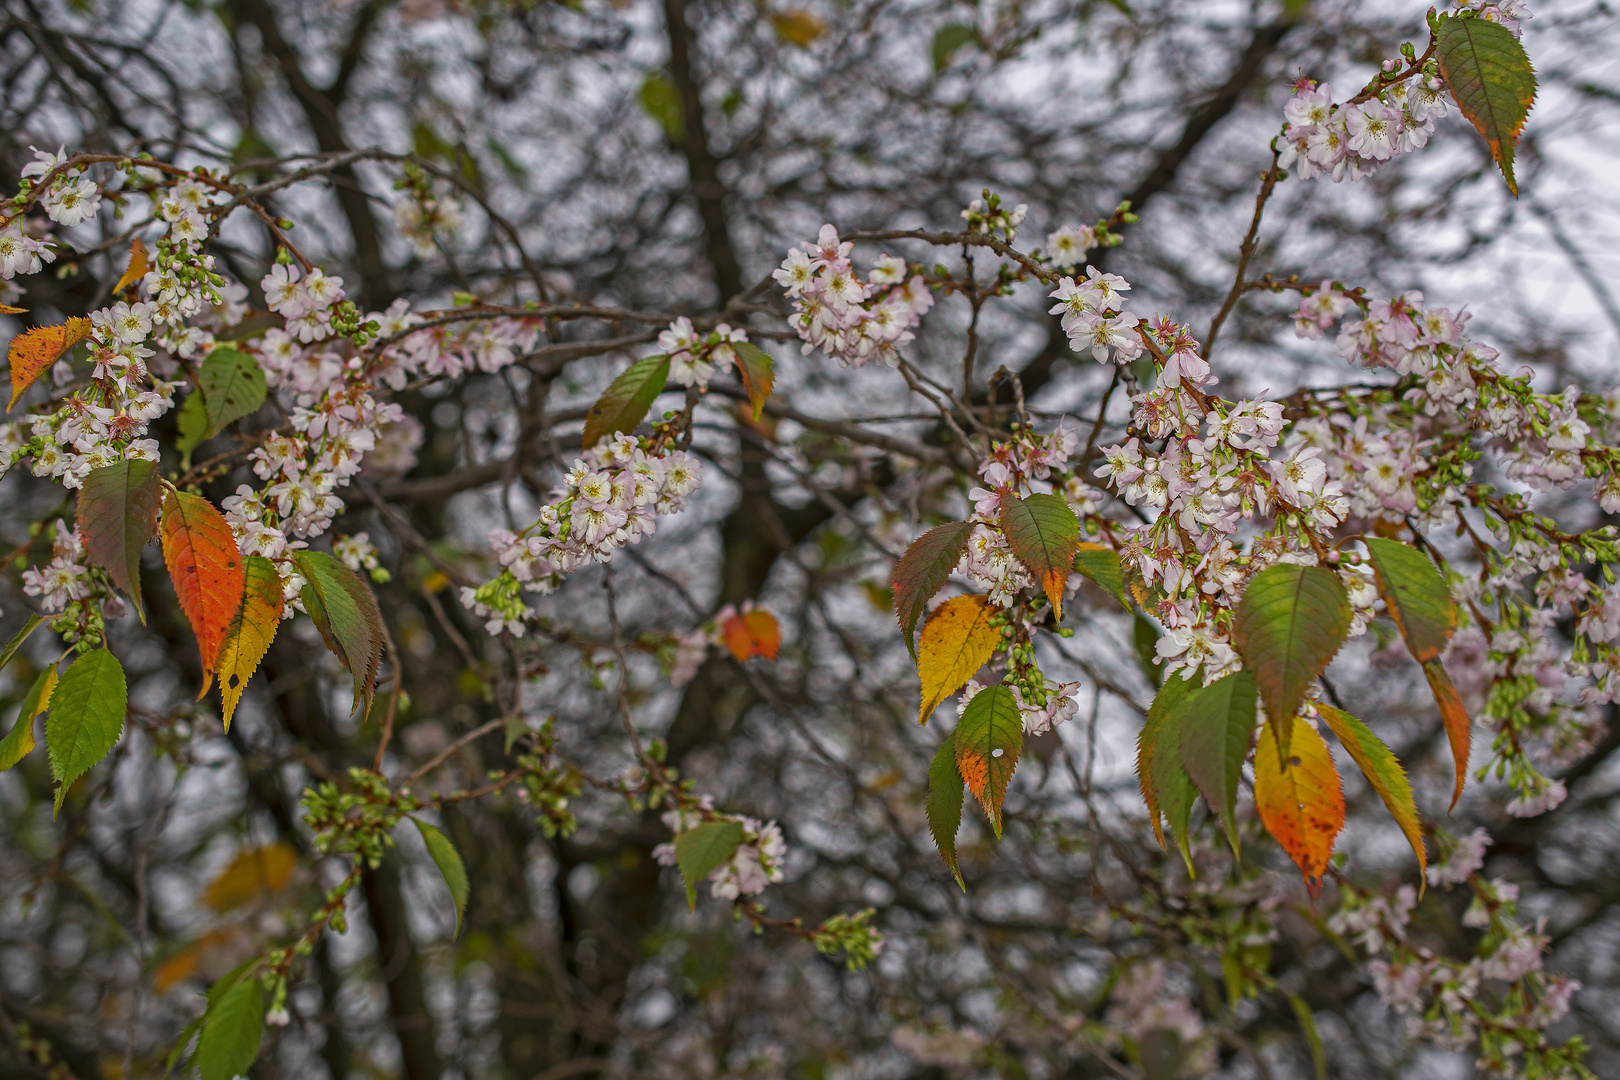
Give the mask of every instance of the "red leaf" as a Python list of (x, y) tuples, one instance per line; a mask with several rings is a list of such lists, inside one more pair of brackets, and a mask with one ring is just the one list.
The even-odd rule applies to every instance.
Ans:
[(952, 522), (927, 531), (913, 542), (895, 566), (892, 578), (895, 608), (906, 643), (914, 659), (917, 655), (912, 633), (928, 602), (944, 585), (952, 569), (961, 559), (973, 530), (973, 522)]
[(1454, 795), (1449, 808), (1454, 808), (1464, 788), (1471, 748), (1471, 722), (1461, 698), (1438, 659), (1424, 662), (1423, 667), (1443, 720), (1454, 757), (1455, 777)]
[(245, 566), (230, 527), (218, 510), (203, 496), (171, 489), (165, 495), (161, 528), (164, 557), (180, 604), (197, 638), (205, 679), (214, 673), (219, 652), (242, 601), (246, 577)]
[(721, 628), (725, 644), (734, 657), (742, 662), (756, 656), (762, 656), (773, 661), (777, 658), (780, 642), (780, 630), (777, 621), (770, 612), (760, 609), (731, 616), (724, 621)]
[(7, 407), (8, 413), (34, 381), (62, 355), (90, 333), (93, 325), (88, 318), (74, 317), (68, 319), (65, 325), (32, 328), (12, 339), (9, 350), (10, 374), (12, 394)]
[(115, 585), (129, 597), (144, 622), (139, 567), (142, 550), (155, 536), (162, 495), (156, 463), (137, 458), (92, 470), (85, 478), (78, 501), (77, 523), (90, 562), (107, 570)]

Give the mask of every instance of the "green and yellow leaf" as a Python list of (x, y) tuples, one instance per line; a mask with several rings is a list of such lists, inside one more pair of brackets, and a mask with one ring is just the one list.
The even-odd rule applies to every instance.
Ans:
[(1414, 547), (1397, 541), (1367, 536), (1363, 541), (1368, 549), (1381, 594), (1413, 657), (1421, 664), (1440, 656), (1456, 626), (1456, 607), (1443, 576), (1427, 556)]
[(1426, 882), (1426, 852), (1422, 836), (1422, 826), (1408, 779), (1396, 756), (1362, 721), (1336, 708), (1319, 704), (1317, 711), (1349, 753), (1398, 824), (1417, 857), (1420, 867), (1420, 894)]

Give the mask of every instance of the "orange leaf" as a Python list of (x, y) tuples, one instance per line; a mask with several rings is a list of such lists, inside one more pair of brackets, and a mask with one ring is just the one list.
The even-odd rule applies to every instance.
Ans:
[(246, 575), (244, 564), (230, 527), (218, 510), (201, 495), (169, 489), (165, 495), (161, 525), (162, 550), (180, 605), (196, 634), (205, 680), (215, 671), (220, 649), (242, 602)]
[(88, 318), (74, 317), (68, 319), (65, 325), (32, 328), (12, 339), (9, 350), (10, 374), (12, 394), (7, 407), (8, 413), (36, 379), (67, 351), (91, 333), (92, 323)]
[(722, 632), (727, 649), (740, 661), (745, 661), (755, 656), (762, 656), (773, 661), (777, 658), (780, 642), (780, 630), (777, 621), (770, 612), (760, 609), (757, 609), (729, 617), (722, 626)]
[(986, 595), (969, 595), (948, 600), (934, 611), (921, 633), (918, 644), (918, 669), (921, 685), (920, 723), (925, 723), (932, 712), (946, 697), (960, 690), (995, 653), (1001, 642), (1000, 629), (989, 625), (989, 619), (1001, 609), (989, 604)]
[(215, 929), (157, 967), (153, 975), (153, 990), (161, 995), (181, 981), (199, 973), (207, 975), (224, 961), (234, 964), (237, 953), (243, 945), (239, 929)]
[(132, 242), (129, 261), (126, 269), (113, 289), (113, 293), (120, 293), (127, 287), (139, 283), (147, 273), (149, 265), (147, 251), (142, 241), (137, 236)]
[(297, 853), (288, 845), (279, 842), (239, 854), (210, 884), (203, 897), (204, 903), (217, 912), (225, 912), (249, 902), (262, 894), (275, 893), (286, 885), (297, 865)]
[(158, 966), (153, 975), (153, 988), (156, 993), (163, 994), (174, 985), (197, 972), (203, 949), (203, 942), (193, 944), (180, 953), (167, 960)]
[(1298, 866), (1313, 900), (1320, 894), (1321, 884), (1337, 836), (1345, 822), (1345, 805), (1340, 781), (1328, 748), (1313, 723), (1294, 716), (1287, 761), (1283, 763), (1272, 723), (1263, 725), (1254, 758), (1256, 804), (1262, 822)]
[(1454, 808), (1464, 788), (1471, 748), (1471, 722), (1463, 702), (1440, 661), (1434, 658), (1424, 663), (1423, 667), (1443, 720), (1454, 759), (1455, 771), (1455, 786), (1450, 808)]
[(6, 315), (26, 313), (27, 309), (25, 309), (4, 304), (0, 304), (0, 314), (6, 314)]
[[(228, 731), (236, 708), (250, 679), (265, 655), (280, 625), (282, 610), (282, 582), (274, 564), (262, 556), (253, 555), (246, 558), (246, 579), (242, 603), (221, 648), (218, 661), (224, 728)], [(207, 675), (200, 697), (206, 693), (212, 673)]]

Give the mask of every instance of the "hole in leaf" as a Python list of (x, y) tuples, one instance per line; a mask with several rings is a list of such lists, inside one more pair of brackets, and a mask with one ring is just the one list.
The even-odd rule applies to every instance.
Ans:
[(1002, 748), (998, 748), (993, 750), (991, 756), (994, 758), (998, 758), (1002, 756), (1004, 752)]
[(228, 685), (230, 689), (236, 689), (241, 683), (239, 675), (233, 673), (228, 680)]

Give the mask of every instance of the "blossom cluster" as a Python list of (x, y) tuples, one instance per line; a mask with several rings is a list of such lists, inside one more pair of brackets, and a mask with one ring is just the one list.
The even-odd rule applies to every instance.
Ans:
[(657, 515), (680, 513), (686, 497), (702, 485), (701, 466), (694, 457), (650, 439), (640, 440), (617, 432), (577, 458), (548, 503), (540, 508), (536, 522), (519, 534), (502, 528), (491, 531), (489, 539), (503, 573), (478, 588), (463, 587), (462, 603), (484, 620), (490, 633), (506, 630), (520, 637), (531, 611), (520, 597), (523, 589), (543, 594), (554, 592), (565, 576), (586, 565), (608, 561), (617, 549), (655, 531)]
[[(1543, 1032), (1565, 1016), (1580, 982), (1565, 976), (1546, 976), (1541, 967), (1547, 941), (1541, 921), (1527, 928), (1516, 917), (1517, 885), (1498, 879), (1487, 879), (1473, 870), (1462, 873), (1486, 843), (1475, 836), (1459, 842), (1449, 836), (1456, 854), (1430, 879), (1446, 886), (1466, 883), (1474, 896), (1462, 918), (1463, 926), (1485, 931), (1476, 954), (1464, 963), (1442, 956), (1408, 938), (1408, 925), (1417, 901), (1415, 889), (1403, 884), (1390, 896), (1345, 887), (1342, 907), (1329, 919), (1329, 929), (1357, 944), (1369, 957), (1368, 971), (1382, 1004), (1407, 1018), (1408, 1034), (1449, 1050), (1464, 1050), (1478, 1044), (1479, 1068), (1511, 1075), (1573, 1075), (1579, 1052), (1575, 1046), (1553, 1047)], [(1506, 987), (1503, 993), (1487, 993), (1491, 987)]]
[[(1167, 631), (1157, 643), (1157, 659), (1166, 672), (1192, 678), (1201, 670), (1206, 684), (1238, 669), (1240, 662), (1227, 633), (1231, 615), (1251, 575), (1276, 562), (1289, 561), (1313, 565), (1321, 561), (1312, 542), (1315, 531), (1334, 529), (1349, 512), (1342, 482), (1330, 478), (1319, 448), (1284, 436), (1287, 425), (1280, 403), (1259, 399), (1230, 403), (1202, 392), (1215, 380), (1188, 328), (1160, 318), (1144, 331), (1161, 368), (1157, 385), (1132, 397), (1133, 428), (1146, 434), (1102, 449), (1103, 462), (1096, 471), (1125, 502), (1140, 509), (1148, 523), (1115, 529), (1121, 557), (1157, 593), (1154, 614)], [(1376, 595), (1363, 574), (1343, 566), (1346, 587), (1358, 611), (1368, 611)], [(1129, 288), (1122, 282), (1109, 282), (1110, 292)], [(1163, 448), (1155, 453), (1148, 440), (1163, 440)], [(1270, 529), (1258, 529), (1270, 517)]]
[[(677, 836), (709, 821), (736, 821), (743, 825), (743, 840), (729, 858), (707, 875), (713, 898), (731, 900), (760, 893), (769, 885), (783, 880), (787, 847), (776, 822), (764, 823), (744, 815), (722, 814), (713, 811), (713, 796), (703, 795), (689, 803), (662, 814), (662, 822)], [(660, 865), (677, 866), (676, 846), (672, 843), (663, 843), (654, 848), (653, 856)]]
[(682, 315), (658, 335), (658, 347), (669, 360), (669, 379), (680, 386), (705, 389), (717, 371), (729, 368), (737, 362), (736, 345), (748, 342), (746, 330), (721, 323), (706, 335), (696, 331), (690, 319)]
[(1334, 104), (1332, 85), (1302, 78), (1296, 85), (1294, 97), (1284, 106), (1285, 122), (1278, 144), (1280, 168), (1295, 168), (1304, 180), (1327, 174), (1336, 182), (1348, 179), (1354, 182), (1375, 172), (1381, 165), (1399, 155), (1423, 148), (1434, 131), (1435, 121), (1446, 116), (1446, 89), (1437, 72), (1425, 70), (1409, 79), (1395, 83), (1368, 99)]
[[(158, 460), (158, 443), (147, 436), (148, 425), (170, 409), (179, 384), (166, 378), (175, 372), (174, 357), (186, 359), (212, 347), (215, 331), (240, 322), (246, 290), (214, 272), (214, 258), (199, 249), (203, 234), (176, 226), (199, 217), (218, 198), (211, 187), (189, 178), (173, 185), (162, 197), (154, 195), (154, 218), (165, 225), (145, 274), (138, 283), (139, 300), (119, 301), (91, 314), (88, 341), (89, 385), (70, 391), (47, 411), (35, 413), (0, 430), (0, 448), (6, 468), (26, 458), (36, 476), (54, 478), (70, 489), (79, 487), (91, 470), (128, 459)], [(61, 388), (79, 378), (66, 356), (52, 370), (52, 383)], [(36, 163), (41, 176), (60, 162), (55, 156)]]
[[(1563, 784), (1542, 774), (1529, 755), (1534, 747), (1556, 766), (1571, 763), (1593, 746), (1603, 727), (1599, 706), (1620, 698), (1620, 622), (1609, 613), (1613, 586), (1594, 585), (1583, 564), (1608, 566), (1620, 556), (1612, 530), (1601, 528), (1570, 537), (1530, 510), (1535, 493), (1567, 490), (1588, 477), (1604, 510), (1620, 510), (1620, 476), (1614, 454), (1599, 442), (1614, 433), (1609, 401), (1569, 388), (1558, 394), (1536, 393), (1528, 371), (1510, 376), (1496, 368), (1497, 351), (1467, 337), (1468, 315), (1430, 304), (1416, 291), (1384, 301), (1354, 300), (1329, 281), (1309, 290), (1295, 315), (1296, 333), (1320, 338), (1342, 317), (1335, 347), (1346, 361), (1404, 377), (1405, 392), (1371, 391), (1336, 402), (1312, 402), (1289, 436), (1318, 451), (1329, 477), (1343, 485), (1351, 518), (1452, 526), (1472, 535), (1479, 568), (1472, 577), (1455, 571), (1451, 584), (1463, 621), (1445, 659), (1475, 720), (1497, 728), (1494, 761), (1486, 767), (1514, 789), (1509, 811), (1527, 817), (1555, 807), (1565, 795)], [(1481, 457), (1515, 489), (1499, 495), (1483, 490), (1473, 477)], [(1580, 633), (1569, 651), (1554, 644), (1553, 624), (1567, 616)]]
[[(1285, 123), (1276, 144), (1280, 168), (1295, 168), (1303, 180), (1327, 174), (1335, 183), (1347, 179), (1353, 182), (1370, 175), (1390, 159), (1425, 147), (1435, 128), (1435, 122), (1447, 114), (1447, 89), (1433, 58), (1420, 65), (1408, 45), (1406, 71), (1400, 59), (1387, 60), (1368, 87), (1345, 102), (1335, 104), (1332, 86), (1304, 77), (1295, 82), (1293, 97), (1284, 105)], [(1500, 23), (1518, 36), (1521, 21), (1531, 17), (1523, 1), (1457, 0), (1457, 14)]]
[(1080, 282), (1065, 276), (1051, 296), (1059, 301), (1049, 313), (1062, 315), (1061, 324), (1073, 349), (1078, 353), (1089, 352), (1098, 363), (1107, 363), (1111, 357), (1116, 364), (1127, 364), (1139, 358), (1145, 346), (1137, 331), (1139, 319), (1118, 309), (1122, 303), (1121, 294), (1131, 288), (1118, 274), (1102, 273), (1092, 266), (1087, 268), (1088, 278)]
[(1123, 966), (1112, 990), (1112, 1003), (1106, 1015), (1110, 1025), (1140, 1045), (1149, 1032), (1159, 1030), (1177, 1033), (1181, 1053), (1179, 1077), (1201, 1077), (1213, 1074), (1217, 1069), (1219, 1042), (1217, 1032), (1208, 1028), (1191, 1000), (1194, 984), (1189, 980), (1179, 987), (1170, 979), (1171, 971), (1163, 959), (1155, 957)]
[(52, 560), (43, 567), (25, 569), (22, 574), (24, 594), (39, 598), (41, 607), (46, 613), (57, 614), (66, 610), (70, 604), (87, 598), (91, 592), (89, 571), (84, 561), (84, 548), (77, 530), (69, 527), (65, 521), (58, 520), (55, 527)]
[(860, 367), (875, 360), (898, 367), (900, 348), (915, 338), (911, 330), (933, 305), (933, 298), (921, 274), (908, 275), (905, 260), (885, 254), (879, 257), (863, 282), (848, 259), (854, 244), (841, 241), (833, 225), (822, 226), (817, 242), (804, 242), (789, 255), (773, 276), (793, 302), (795, 313), (789, 321), (803, 341), (805, 354), (819, 348), (844, 367)]
[(394, 221), (402, 236), (411, 243), (419, 256), (430, 257), (435, 254), (440, 240), (454, 236), (464, 224), (464, 214), (459, 201), (448, 193), (440, 190), (416, 163), (407, 162), (395, 188), (404, 194), (393, 205)]

